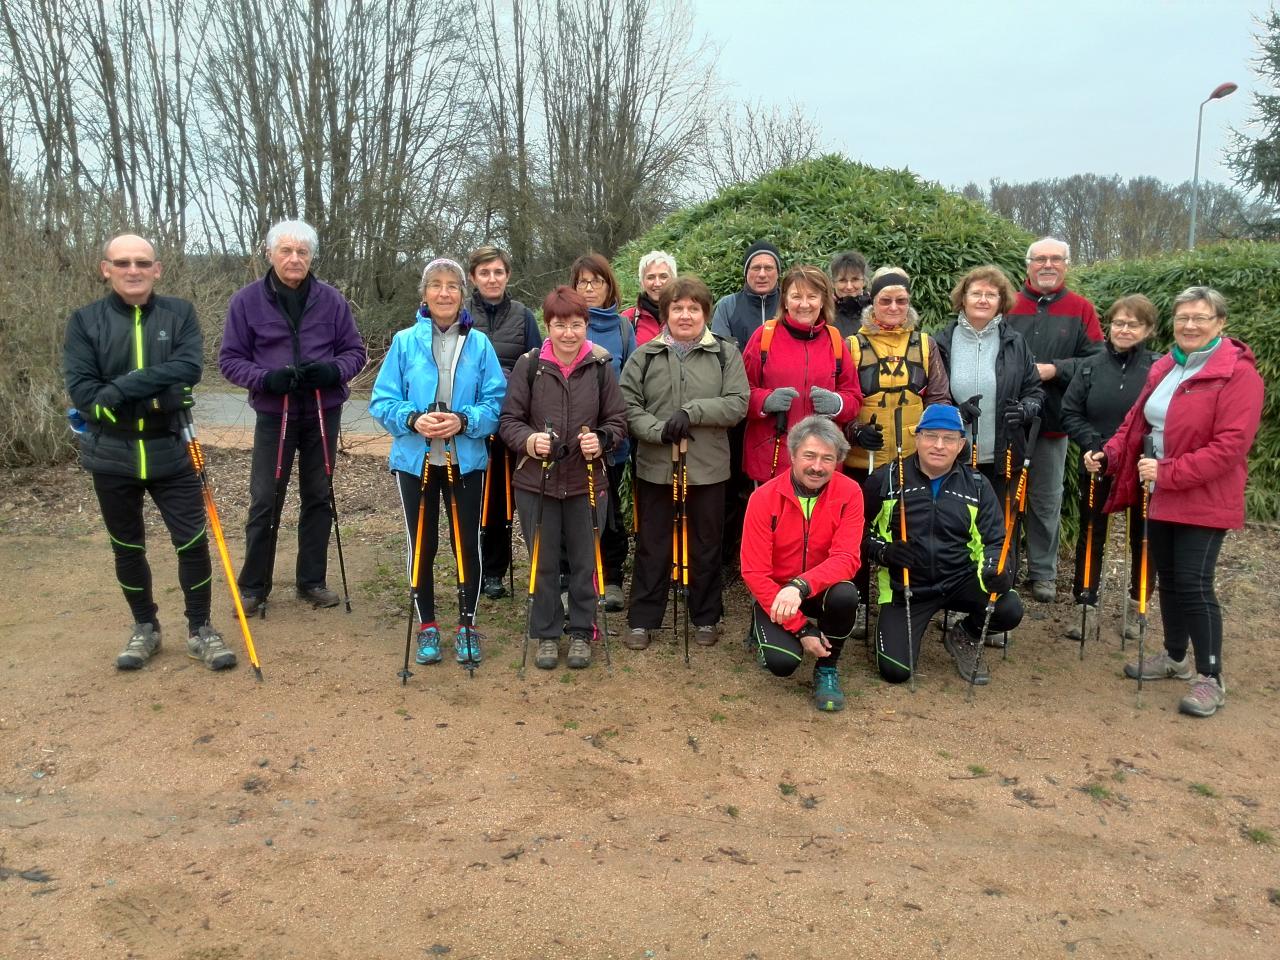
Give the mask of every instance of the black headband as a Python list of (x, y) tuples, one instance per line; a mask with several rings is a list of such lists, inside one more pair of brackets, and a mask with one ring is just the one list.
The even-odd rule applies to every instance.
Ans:
[(872, 281), (870, 292), (873, 298), (884, 288), (890, 286), (903, 286), (910, 294), (910, 280), (905, 276), (898, 273), (888, 273), (878, 277)]

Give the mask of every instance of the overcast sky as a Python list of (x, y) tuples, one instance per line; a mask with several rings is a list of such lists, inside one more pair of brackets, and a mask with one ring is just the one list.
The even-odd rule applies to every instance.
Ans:
[(739, 98), (798, 103), (820, 123), (825, 146), (876, 166), (907, 167), (928, 179), (959, 188), (972, 179), (985, 187), (993, 177), (1016, 182), (1080, 173), (1150, 175), (1175, 183), (1192, 178), (1198, 105), (1220, 82), (1235, 81), (1241, 88), (1230, 97), (1204, 106), (1201, 181), (1231, 182), (1223, 158), (1231, 127), (1244, 128), (1252, 111), (1255, 17), (1267, 13), (1267, 0), (1039, 0), (899, 0), (892, 2), (809, 0), (690, 0), (695, 27), (721, 48), (717, 68)]

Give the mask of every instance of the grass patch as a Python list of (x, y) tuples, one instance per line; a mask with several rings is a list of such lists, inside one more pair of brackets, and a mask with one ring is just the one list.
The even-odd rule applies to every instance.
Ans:
[(798, 789), (796, 785), (785, 782), (779, 782), (778, 787), (782, 796), (787, 797), (795, 795)]
[(969, 773), (976, 777), (984, 777), (989, 775), (990, 771), (985, 766), (978, 764), (970, 764), (967, 768)]
[(722, 723), (727, 720), (727, 716), (719, 712), (711, 713), (710, 720), (713, 723)]
[(151, 710), (154, 712), (161, 712), (163, 709), (163, 704), (159, 702), (153, 702), (151, 705)]
[(1196, 782), (1189, 783), (1189, 790), (1196, 795), (1207, 798), (1217, 798), (1219, 795), (1214, 788), (1207, 784)]
[(952, 759), (953, 755), (949, 751), (940, 749), (935, 752), (937, 756), (943, 759)]
[(1241, 833), (1244, 838), (1256, 844), (1270, 846), (1274, 845), (1274, 837), (1268, 830), (1261, 828), (1242, 827)]
[(1111, 799), (1113, 795), (1112, 791), (1103, 785), (1095, 783), (1078, 788), (1084, 793), (1097, 801), (1103, 801)]
[(740, 812), (738, 807), (734, 805), (728, 805), (724, 808), (724, 812), (731, 818), (737, 818)]
[(576, 677), (571, 673), (566, 672), (560, 675), (559, 682), (562, 684), (571, 685), (576, 683)]
[(569, 720), (564, 722), (564, 728), (570, 730), (577, 730), (579, 727), (579, 722), (575, 720)]

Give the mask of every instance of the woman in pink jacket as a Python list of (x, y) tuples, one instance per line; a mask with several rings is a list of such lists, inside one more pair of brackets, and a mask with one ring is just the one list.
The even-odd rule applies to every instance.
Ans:
[[(1191, 680), (1191, 690), (1180, 702), (1180, 712), (1207, 718), (1225, 703), (1226, 687), (1221, 675), (1222, 615), (1214, 590), (1215, 567), (1226, 531), (1243, 527), (1247, 458), (1260, 422), (1264, 388), (1251, 350), (1241, 341), (1221, 335), (1228, 317), (1225, 299), (1214, 289), (1195, 285), (1174, 298), (1174, 349), (1153, 364), (1144, 388), (1122, 424), (1101, 452), (1084, 454), (1086, 470), (1136, 479), (1149, 487), (1149, 554), (1156, 572), (1166, 649), (1125, 667), (1126, 676), (1148, 680), (1174, 678)], [(1141, 493), (1137, 483), (1117, 481), (1104, 508), (1109, 513), (1127, 508)], [(1143, 455), (1144, 438), (1150, 435), (1154, 456)]]

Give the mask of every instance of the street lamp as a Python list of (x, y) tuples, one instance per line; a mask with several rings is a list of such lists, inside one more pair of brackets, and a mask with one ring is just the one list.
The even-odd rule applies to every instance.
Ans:
[(1208, 102), (1224, 98), (1235, 92), (1238, 88), (1238, 84), (1231, 82), (1226, 82), (1217, 86), (1199, 106), (1198, 115), (1193, 182), (1192, 189), (1188, 249), (1194, 251), (1195, 244), (1198, 194), (1198, 182), (1203, 108)]

